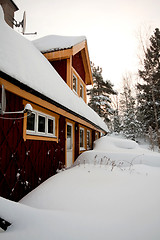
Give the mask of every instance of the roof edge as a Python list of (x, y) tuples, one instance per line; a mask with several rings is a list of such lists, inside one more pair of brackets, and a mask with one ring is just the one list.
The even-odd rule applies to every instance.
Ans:
[(55, 101), (49, 98), (35, 90), (22, 83), (14, 78), (5, 73), (1, 71), (0, 72), (0, 77), (1, 77), (6, 80), (15, 85), (21, 89), (30, 93), (54, 105), (59, 108), (64, 110), (69, 113), (81, 119), (95, 127), (100, 130), (106, 133), (107, 133), (107, 131), (103, 129), (99, 126), (92, 122), (86, 118), (78, 114), (62, 105)]

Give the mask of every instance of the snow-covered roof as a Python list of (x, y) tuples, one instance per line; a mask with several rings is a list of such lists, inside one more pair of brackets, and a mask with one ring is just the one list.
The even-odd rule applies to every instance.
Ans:
[(34, 45), (43, 53), (48, 52), (55, 51), (59, 50), (72, 48), (74, 46), (86, 40), (86, 37), (84, 36), (65, 36), (53, 35), (49, 35), (44, 37), (43, 37), (33, 41)]
[(28, 40), (8, 26), (4, 20), (4, 15), (2, 9), (0, 5), (0, 32), (2, 33), (0, 39), (0, 71), (5, 73), (22, 83), (49, 98), (69, 110), (91, 122), (102, 129), (108, 132), (108, 129), (106, 125), (98, 115), (80, 98), (76, 96), (73, 92), (67, 85), (56, 71), (51, 65), (45, 57), (39, 51), (32, 42)]

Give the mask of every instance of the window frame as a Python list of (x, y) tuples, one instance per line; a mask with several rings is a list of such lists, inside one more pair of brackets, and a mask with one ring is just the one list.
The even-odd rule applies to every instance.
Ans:
[[(46, 122), (47, 122), (46, 118), (44, 114), (40, 113), (37, 112), (36, 117), (37, 118), (36, 125), (36, 132), (34, 132), (38, 135), (45, 135), (46, 133)], [(39, 122), (39, 117), (40, 117), (44, 118), (45, 122), (44, 131), (39, 131), (39, 126), (40, 120)]]
[(68, 140), (68, 134), (67, 136), (68, 130), (67, 132), (68, 129), (67, 128), (68, 126), (71, 127), (71, 145), (69, 149), (67, 145), (67, 149), (66, 147), (67, 151), (71, 150), (69, 151), (73, 150), (73, 123), (69, 122), (67, 122), (66, 127), (66, 137)]
[[(80, 151), (82, 151), (86, 150), (85, 137), (85, 128), (81, 127), (80, 126), (79, 135), (79, 143)], [(81, 136), (80, 131), (83, 131), (83, 146), (81, 146)]]
[[(57, 138), (56, 133), (56, 117), (54, 116), (49, 115), (40, 111), (34, 110), (33, 109), (32, 113), (35, 114), (35, 124), (34, 122), (35, 129), (34, 131), (30, 130), (27, 129), (27, 122), (26, 125), (26, 135), (38, 136), (42, 137), (53, 138)], [(44, 117), (45, 121), (45, 130), (44, 132), (40, 132), (38, 129), (39, 120), (39, 116)], [(48, 121), (49, 119), (53, 121), (53, 134), (48, 132)], [(28, 120), (28, 117), (27, 118)]]
[[(56, 120), (55, 117), (53, 117), (48, 116), (47, 121), (47, 134), (53, 136), (51, 135), (55, 135), (55, 129), (56, 131), (55, 126), (56, 126), (55, 123)], [(52, 120), (53, 122), (53, 134), (48, 132), (48, 120)], [(54, 120), (52, 119), (54, 118)]]
[[(80, 81), (80, 96), (84, 101), (84, 87), (82, 83)], [(81, 87), (82, 89), (82, 97), (81, 94)]]
[[(91, 132), (88, 128), (87, 130), (86, 133), (86, 146), (87, 150), (90, 150), (91, 148)], [(88, 134), (89, 132), (89, 145), (88, 147), (88, 142), (87, 144), (88, 140), (87, 142)]]
[[(73, 73), (72, 86), (73, 91), (77, 94), (78, 94), (78, 80), (77, 76)], [(74, 77), (76, 80), (76, 91), (73, 87), (73, 81)]]
[(95, 140), (98, 140), (100, 138), (99, 134), (100, 133), (96, 131), (95, 134)]
[[(36, 115), (33, 111), (31, 114), (31, 115), (34, 114), (35, 115), (34, 120), (35, 120), (34, 123), (34, 130), (29, 129), (28, 131), (27, 126), (26, 124), (26, 131), (30, 132), (30, 133), (34, 134), (36, 130)], [(28, 124), (28, 121), (27, 122)]]
[[(74, 68), (72, 66), (72, 85), (71, 89), (72, 89), (74, 93), (83, 99), (85, 103), (87, 103), (86, 90), (86, 85), (82, 78), (80, 76)], [(76, 80), (76, 92), (75, 89), (73, 87), (73, 78), (77, 79)], [(80, 88), (82, 87), (82, 97), (80, 93)]]

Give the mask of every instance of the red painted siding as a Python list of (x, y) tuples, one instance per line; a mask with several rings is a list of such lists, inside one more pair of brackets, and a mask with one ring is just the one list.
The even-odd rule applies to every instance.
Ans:
[[(23, 119), (17, 119), (13, 120), (7, 119), (2, 119), (0, 115), (0, 196), (16, 201), (20, 200), (24, 196), (29, 192), (35, 188), (41, 183), (50, 177), (56, 174), (57, 170), (62, 168), (65, 164), (65, 130), (66, 124), (65, 117), (60, 116), (59, 121), (59, 139), (58, 143), (49, 141), (31, 140), (23, 141)], [(24, 107), (22, 103), (23, 99), (11, 93), (6, 91), (7, 107), (6, 111), (18, 111), (23, 109)], [(75, 160), (79, 154), (79, 123), (75, 122)], [(92, 140), (95, 141), (95, 131), (92, 131)], [(18, 115), (14, 114), (11, 116), (17, 118), (19, 117), (23, 117), (23, 115)], [(10, 116), (3, 115), (6, 117), (12, 117)]]
[[(18, 201), (25, 195), (45, 180), (56, 173), (57, 169), (59, 169), (64, 165), (65, 159), (65, 118), (61, 116), (59, 120), (59, 126), (60, 132), (59, 143), (53, 142), (32, 140), (28, 140), (24, 143), (23, 136), (23, 119), (13, 120), (8, 120), (0, 119), (0, 196), (13, 200)], [(23, 110), (22, 99), (12, 93), (6, 92), (7, 98), (7, 111)], [(14, 117), (20, 117), (20, 115), (15, 116)]]
[(51, 63), (52, 65), (62, 78), (66, 83), (67, 69), (67, 61), (65, 58), (64, 60), (52, 61)]
[(85, 83), (85, 72), (82, 59), (81, 52), (78, 52), (78, 53), (74, 55), (72, 60), (72, 64), (74, 68), (80, 76)]

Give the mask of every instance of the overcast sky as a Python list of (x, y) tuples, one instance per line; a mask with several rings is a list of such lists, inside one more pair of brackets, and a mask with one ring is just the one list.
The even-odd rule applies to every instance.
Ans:
[(27, 21), (26, 32), (36, 32), (39, 34), (28, 37), (31, 40), (47, 35), (51, 34), (71, 36), (76, 36), (85, 35), (87, 38), (90, 60), (103, 69), (103, 75), (104, 79), (110, 79), (116, 88), (120, 86), (122, 75), (129, 71), (136, 71), (138, 62), (137, 54), (138, 48), (137, 33), (142, 26), (151, 26), (152, 30), (160, 26), (160, 0), (79, 0), (81, 1), (73, 0), (14, 0), (20, 10), (16, 13), (15, 18), (18, 20), (22, 20), (23, 12), (26, 11)]

